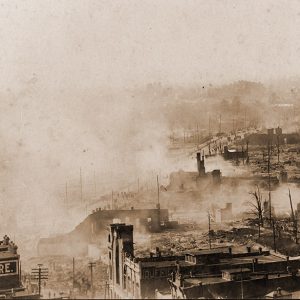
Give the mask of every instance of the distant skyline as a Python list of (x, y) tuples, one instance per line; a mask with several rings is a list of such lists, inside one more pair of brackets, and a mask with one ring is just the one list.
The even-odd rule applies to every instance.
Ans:
[(0, 1), (0, 66), (1, 70), (0, 89), (21, 89), (29, 85), (34, 85), (42, 89), (53, 90), (91, 89), (104, 86), (130, 87), (155, 82), (187, 85), (199, 82), (216, 84), (229, 83), (240, 79), (245, 80), (265, 82), (274, 79), (300, 75), (300, 1), (239, 1), (229, 0), (191, 1), (187, 0), (141, 1), (96, 1), (90, 0), (78, 1), (28, 0), (22, 1)]

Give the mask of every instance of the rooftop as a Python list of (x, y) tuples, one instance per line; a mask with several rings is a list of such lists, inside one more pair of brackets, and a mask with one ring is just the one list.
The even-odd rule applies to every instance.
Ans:
[(236, 274), (248, 272), (250, 272), (252, 271), (248, 268), (237, 268), (233, 269), (226, 269), (221, 271), (224, 272), (232, 274)]
[(14, 244), (6, 234), (1, 242), (0, 240), (0, 260), (11, 258), (16, 258), (18, 257), (17, 250), (18, 249), (17, 245)]

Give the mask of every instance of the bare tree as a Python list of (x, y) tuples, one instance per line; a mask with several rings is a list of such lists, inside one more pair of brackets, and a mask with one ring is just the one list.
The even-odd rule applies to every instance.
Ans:
[(253, 214), (258, 221), (259, 233), (259, 238), (260, 236), (260, 228), (263, 227), (264, 227), (264, 212), (262, 195), (258, 186), (257, 186), (255, 191), (253, 192), (248, 193), (251, 195), (252, 195), (252, 201), (248, 201), (247, 203), (250, 208), (250, 213)]

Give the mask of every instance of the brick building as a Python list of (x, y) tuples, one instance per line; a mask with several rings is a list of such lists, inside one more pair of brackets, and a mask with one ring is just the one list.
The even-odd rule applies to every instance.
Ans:
[(134, 257), (133, 236), (133, 225), (117, 224), (111, 224), (109, 227), (108, 239), (109, 263), (108, 269), (109, 275), (109, 295), (111, 299), (135, 299), (148, 298), (153, 299), (157, 291), (170, 294), (168, 279), (172, 273), (176, 271), (177, 268), (176, 261), (180, 260), (184, 260), (184, 256), (162, 256), (158, 248), (156, 249), (155, 253), (151, 253), (148, 257)]
[(172, 299), (198, 299), (202, 297), (206, 299), (217, 298), (221, 299), (228, 298), (232, 299), (251, 298), (261, 298), (280, 287), (289, 291), (299, 290), (300, 278), (298, 274), (298, 269), (300, 265), (300, 260), (271, 254), (270, 251), (260, 249), (255, 251), (248, 246), (246, 251), (229, 247), (228, 249), (215, 249), (202, 251), (192, 254), (186, 254), (185, 261), (179, 261), (177, 271), (173, 274), (169, 280), (171, 291)]

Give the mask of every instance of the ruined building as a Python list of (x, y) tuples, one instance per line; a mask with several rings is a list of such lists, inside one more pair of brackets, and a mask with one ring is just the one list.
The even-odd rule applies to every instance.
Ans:
[(206, 174), (205, 168), (204, 155), (202, 157), (200, 152), (198, 152), (197, 155), (197, 161), (198, 173), (200, 177), (203, 176), (207, 175)]
[(229, 221), (233, 219), (232, 207), (232, 203), (226, 203), (226, 207), (224, 208), (216, 208), (214, 211), (215, 222), (220, 223), (227, 221)]
[(199, 152), (196, 154), (197, 164), (197, 172), (186, 172), (181, 170), (177, 172), (170, 173), (170, 182), (167, 190), (178, 189), (176, 190), (194, 189), (198, 189), (202, 183), (207, 183), (220, 184), (221, 182), (222, 174), (220, 170), (216, 169), (211, 172), (206, 172), (205, 161), (205, 156)]
[(132, 207), (131, 209), (117, 210), (109, 210), (97, 209), (91, 214), (72, 231), (66, 234), (58, 236), (40, 239), (38, 245), (38, 255), (42, 256), (53, 255), (83, 256), (87, 256), (90, 248), (94, 246), (99, 247), (99, 239), (106, 235), (106, 227), (117, 219), (120, 222), (125, 222), (134, 224), (137, 229), (153, 232), (157, 232), (168, 226), (169, 222), (169, 214), (167, 209), (162, 209), (158, 207), (154, 209), (135, 209)]
[(267, 145), (268, 141), (271, 145), (276, 145), (279, 143), (280, 145), (287, 144), (296, 144), (300, 142), (300, 135), (297, 133), (283, 133), (282, 128), (278, 127), (277, 128), (273, 128), (267, 129), (267, 133), (255, 133), (247, 135), (246, 138), (249, 142), (249, 144), (254, 145)]
[(247, 159), (248, 155), (247, 151), (243, 150), (233, 149), (229, 149), (228, 146), (224, 146), (223, 156), (225, 160), (232, 160)]
[(222, 298), (260, 298), (281, 286), (286, 291), (294, 291), (300, 288), (300, 276), (298, 272), (300, 265), (300, 258), (291, 258), (271, 253), (269, 250), (257, 249), (250, 247), (227, 247), (211, 249), (205, 249), (188, 252), (184, 255), (163, 256), (158, 249), (146, 257), (135, 257), (133, 244), (133, 225), (113, 224), (108, 227), (109, 277), (109, 290), (107, 294), (113, 299), (129, 298), (134, 299), (161, 297), (177, 299)]
[(155, 253), (150, 253), (149, 257), (135, 257), (133, 243), (133, 225), (117, 224), (111, 224), (108, 229), (108, 244), (109, 264), (108, 268), (109, 276), (109, 289), (108, 294), (111, 299), (139, 299), (144, 298), (153, 299), (155, 296), (155, 291), (158, 290), (162, 293), (169, 293), (169, 288), (168, 279), (172, 272), (176, 272), (176, 261), (184, 259), (184, 256), (162, 256), (158, 248), (156, 249)]

